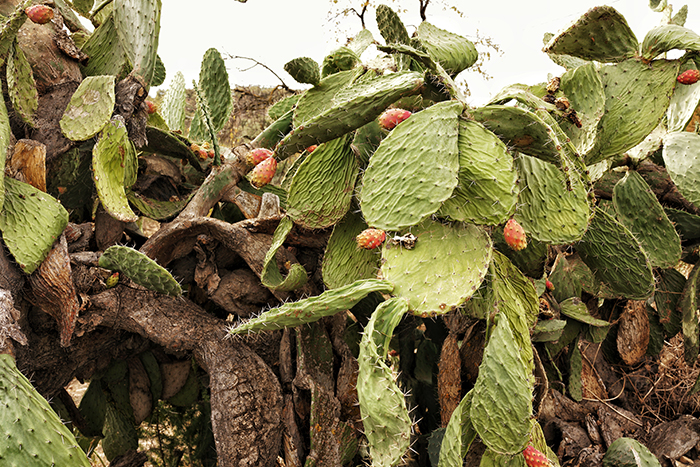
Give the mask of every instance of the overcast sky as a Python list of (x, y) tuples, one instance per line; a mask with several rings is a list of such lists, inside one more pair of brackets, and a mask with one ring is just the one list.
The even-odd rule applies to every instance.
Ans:
[[(338, 27), (328, 21), (332, 0), (249, 0), (245, 3), (229, 0), (163, 0), (159, 53), (166, 66), (167, 78), (163, 87), (167, 87), (172, 76), (179, 70), (184, 74), (188, 87), (198, 76), (201, 59), (207, 49), (214, 47), (224, 55), (250, 57), (270, 67), (293, 89), (305, 87), (297, 83), (283, 70), (284, 63), (296, 57), (308, 56), (320, 63), (326, 55), (340, 45)], [(517, 82), (531, 84), (546, 81), (548, 72), (559, 76), (563, 69), (552, 63), (542, 51), (542, 38), (545, 32), (556, 33), (577, 19), (592, 6), (609, 5), (618, 10), (627, 20), (640, 43), (648, 30), (661, 22), (662, 14), (651, 11), (646, 0), (611, 0), (604, 2), (589, 0), (492, 0), (484, 2), (468, 2), (464, 0), (444, 0), (442, 4), (458, 6), (466, 15), (461, 18), (435, 0), (428, 8), (428, 21), (434, 25), (474, 40), (478, 31), (480, 35), (489, 37), (500, 46), (503, 55), (493, 54), (483, 69), (494, 78), (486, 82), (478, 73), (467, 71), (458, 76), (458, 81), (467, 81), (472, 94), (470, 100), (473, 105), (483, 104), (504, 86)], [(255, 84), (275, 86), (280, 81), (270, 72), (259, 66), (249, 69), (255, 62), (240, 59), (226, 61), (232, 86)], [(387, 0), (386, 4), (408, 10), (400, 16), (411, 34), (420, 22), (417, 0)], [(700, 33), (700, 4), (693, 0), (685, 26)], [(382, 41), (371, 10), (367, 15), (369, 28), (377, 40)], [(359, 20), (350, 18), (342, 25), (353, 34), (360, 30)], [(675, 13), (685, 2), (674, 3)]]

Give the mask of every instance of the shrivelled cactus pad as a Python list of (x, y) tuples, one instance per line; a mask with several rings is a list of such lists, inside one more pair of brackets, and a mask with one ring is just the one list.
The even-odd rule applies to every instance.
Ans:
[(394, 294), (408, 299), (410, 310), (416, 314), (443, 314), (461, 305), (476, 291), (483, 280), (492, 257), (492, 247), (490, 238), (483, 229), (475, 225), (458, 223), (446, 225), (428, 219), (410, 230), (416, 237), (415, 248), (409, 249), (388, 242), (384, 247), (381, 274), (384, 279), (395, 285)]

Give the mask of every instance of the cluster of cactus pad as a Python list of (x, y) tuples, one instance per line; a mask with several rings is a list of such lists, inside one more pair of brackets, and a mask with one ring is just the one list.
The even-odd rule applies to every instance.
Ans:
[[(559, 465), (533, 415), (535, 341), (553, 357), (567, 347), (571, 356), (567, 389), (571, 398), (581, 399), (579, 336), (589, 332), (604, 340), (611, 323), (592, 317), (578, 299), (584, 290), (603, 299), (654, 300), (657, 331), (668, 338), (682, 331), (689, 364), (696, 360), (700, 347), (696, 292), (700, 266), (686, 279), (673, 268), (681, 261), (698, 262), (692, 231), (700, 219), (688, 212), (662, 207), (636, 168), (646, 158), (663, 164), (685, 200), (700, 207), (699, 133), (684, 131), (700, 101), (700, 36), (683, 26), (681, 17), (653, 29), (639, 42), (622, 15), (611, 7), (593, 8), (563, 32), (548, 37), (543, 51), (566, 69), (556, 80), (536, 85), (513, 84), (496, 94), (487, 105), (471, 108), (453, 78), (477, 61), (476, 47), (466, 38), (422, 22), (411, 37), (396, 12), (381, 4), (376, 10), (383, 46), (366, 29), (320, 64), (307, 56), (290, 61), (284, 69), (310, 89), (277, 103), (270, 111), (276, 120), (254, 140), (248, 159), (250, 184), (259, 189), (280, 174), (280, 191), (286, 195), (286, 215), (275, 233), (260, 279), (270, 289), (292, 291), (307, 282), (307, 272), (297, 264), (282, 278), (274, 258), (294, 223), (304, 229), (332, 229), (322, 262), (323, 294), (276, 307), (229, 329), (232, 335), (294, 327), (365, 305), (371, 311), (358, 344), (357, 393), (372, 466), (398, 466), (408, 455), (417, 430), (410, 410), (418, 398), (406, 396), (421, 385), (398, 372), (414, 352), (398, 351), (398, 362), (391, 359), (396, 328), (409, 319), (437, 322), (449, 312), (486, 323), (486, 342), (476, 381), (452, 412), (448, 425), (431, 435), (432, 456), (439, 467), (459, 467), (477, 435), (487, 448), (483, 458), (497, 465)], [(129, 72), (151, 87), (164, 81), (164, 69), (157, 56), (160, 0), (115, 1), (113, 8), (92, 12), (97, 28), (80, 46), (94, 58), (83, 69), (85, 76), (59, 122), (65, 138), (90, 145), (94, 188), (105, 211), (120, 222), (135, 222), (141, 215), (173, 215), (182, 205), (150, 209), (129, 194), (137, 173), (137, 152), (121, 116), (115, 116), (115, 84)], [(185, 80), (177, 74), (158, 109), (145, 103), (149, 149), (190, 163), (194, 171), (203, 171), (202, 162), (222, 164), (217, 136), (231, 112), (231, 92), (224, 62), (213, 48), (204, 55), (199, 81), (194, 84), (198, 108), (185, 138)], [(68, 213), (56, 199), (16, 180), (0, 178), (0, 228), (6, 246), (26, 273), (35, 271), (67, 224)], [(50, 14), (26, 2), (5, 23), (0, 39), (0, 53), (6, 61), (8, 89), (15, 110), (31, 125), (37, 105), (31, 72), (13, 36), (27, 17), (41, 24)], [(115, 245), (102, 254), (99, 265), (114, 272), (107, 285), (117, 285), (120, 275), (162, 294), (181, 295), (180, 285), (166, 270), (136, 250)], [(550, 323), (538, 321), (539, 296), (545, 289), (560, 306), (562, 314)], [(628, 453), (648, 458), (644, 446), (622, 442), (606, 455), (611, 465)], [(0, 99), (0, 167), (10, 140), (9, 113)], [(594, 185), (614, 179), (613, 201), (595, 199)], [(364, 65), (360, 57), (372, 42), (387, 55)], [(626, 153), (632, 161), (625, 173), (614, 172), (615, 160)], [(673, 48), (686, 51), (679, 59), (663, 58)], [(86, 182), (66, 175), (69, 190)], [(61, 445), (55, 456), (70, 455), (70, 446)], [(200, 141), (210, 145), (202, 159)]]

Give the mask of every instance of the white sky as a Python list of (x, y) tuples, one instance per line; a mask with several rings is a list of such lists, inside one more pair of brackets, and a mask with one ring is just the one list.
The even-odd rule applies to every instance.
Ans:
[[(337, 27), (329, 23), (328, 14), (333, 0), (249, 0), (245, 3), (229, 0), (198, 0), (194, 9), (192, 0), (163, 0), (159, 53), (167, 69), (166, 88), (174, 73), (183, 72), (188, 88), (198, 76), (201, 59), (208, 48), (215, 47), (226, 58), (227, 54), (253, 58), (271, 68), (293, 89), (304, 88), (282, 69), (286, 62), (299, 56), (308, 56), (321, 63), (325, 55), (338, 47)], [(463, 0), (444, 0), (444, 4), (458, 6), (466, 15), (462, 19), (435, 1), (428, 7), (428, 21), (434, 25), (474, 40), (477, 29), (480, 35), (491, 37), (501, 48), (503, 55), (493, 54), (483, 69), (494, 78), (487, 82), (477, 73), (466, 71), (456, 81), (466, 81), (471, 91), (470, 103), (480, 106), (502, 88), (513, 83), (533, 84), (547, 80), (548, 73), (560, 75), (563, 69), (554, 64), (542, 51), (542, 38), (545, 32), (557, 33), (594, 6), (609, 5), (621, 12), (641, 43), (648, 30), (662, 22), (662, 14), (651, 11), (646, 0), (610, 0), (606, 2), (590, 0), (491, 0), (483, 3)], [(270, 72), (259, 66), (246, 70), (255, 63), (245, 60), (226, 60), (231, 86), (255, 84), (275, 86), (280, 81)], [(385, 0), (391, 7), (409, 10), (400, 16), (411, 34), (420, 21), (417, 0)], [(700, 33), (700, 1), (688, 0), (690, 12), (685, 26)], [(374, 22), (374, 10), (367, 13), (368, 27), (378, 41), (383, 42)], [(351, 36), (361, 28), (358, 19), (348, 19), (345, 24)], [(685, 2), (672, 2), (675, 13)]]

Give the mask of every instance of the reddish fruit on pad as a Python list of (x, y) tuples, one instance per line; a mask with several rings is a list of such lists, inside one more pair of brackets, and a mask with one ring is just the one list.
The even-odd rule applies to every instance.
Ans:
[(381, 114), (378, 120), (380, 127), (386, 130), (391, 130), (399, 124), (411, 116), (411, 112), (403, 109), (393, 108), (395, 109), (389, 109)]
[(277, 162), (274, 157), (269, 157), (257, 164), (250, 174), (250, 182), (254, 187), (259, 188), (270, 183), (275, 174), (277, 166)]
[(545, 455), (541, 452), (530, 445), (528, 445), (523, 452), (523, 456), (528, 467), (550, 467), (551, 465), (549, 461)]
[(145, 103), (147, 107), (147, 112), (149, 115), (157, 112), (158, 108), (157, 104), (154, 103), (154, 102), (147, 100), (146, 99)]
[(255, 148), (249, 152), (246, 156), (246, 160), (247, 164), (252, 166), (256, 166), (264, 160), (273, 156), (273, 152), (271, 150), (264, 148)]
[(697, 83), (700, 79), (700, 71), (691, 69), (682, 73), (677, 77), (677, 81), (682, 84), (689, 85)]
[(527, 247), (527, 242), (525, 232), (518, 222), (514, 219), (510, 219), (506, 224), (503, 231), (505, 240), (508, 246), (515, 251), (520, 251)]
[(384, 241), (386, 237), (386, 233), (380, 229), (376, 229), (370, 228), (361, 232), (356, 238), (357, 244), (359, 248), (368, 249), (374, 249), (381, 245)]
[(25, 9), (25, 13), (31, 21), (37, 24), (45, 24), (51, 21), (54, 16), (54, 12), (52, 8), (46, 5), (33, 5)]

